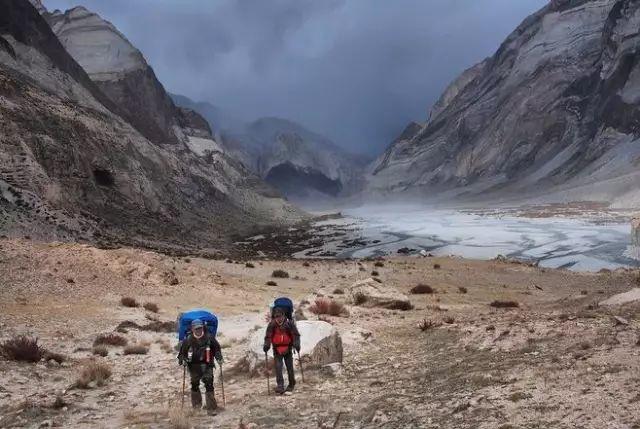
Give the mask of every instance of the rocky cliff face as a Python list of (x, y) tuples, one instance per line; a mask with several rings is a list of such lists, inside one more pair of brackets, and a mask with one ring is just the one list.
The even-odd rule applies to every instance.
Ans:
[[(185, 136), (179, 145), (156, 145), (147, 139), (119, 115), (120, 109), (100, 91), (96, 84), (64, 49), (47, 23), (27, 0), (0, 0), (0, 163), (0, 235), (27, 235), (50, 239), (81, 239), (158, 247), (200, 250), (223, 246), (233, 234), (247, 232), (260, 225), (287, 224), (303, 217), (302, 213), (284, 202), (273, 189), (267, 186), (238, 163), (214, 148), (215, 144), (203, 119), (196, 114), (184, 114), (181, 126)], [(189, 150), (192, 144), (199, 145), (201, 150)]]
[(617, 206), (632, 206), (640, 204), (640, 176), (636, 170), (640, 157), (639, 127), (640, 121), (640, 81), (639, 46), (640, 2), (633, 0), (554, 0), (539, 12), (527, 18), (503, 43), (494, 56), (473, 67), (452, 83), (435, 106), (426, 125), (411, 137), (397, 139), (372, 168), (367, 189), (384, 194), (400, 192), (425, 197), (444, 192), (458, 196), (489, 195), (505, 199), (529, 197), (541, 200), (606, 200)]
[(169, 143), (174, 144), (184, 138), (180, 131), (180, 112), (175, 106), (170, 98), (139, 50), (132, 45), (111, 23), (83, 7), (77, 7), (63, 13), (59, 11), (44, 14), (52, 29), (66, 49), (102, 91), (117, 105), (123, 110), (128, 121), (146, 137), (154, 143), (163, 144)]
[(362, 186), (363, 171), (366, 164), (366, 159), (346, 152), (324, 137), (308, 130), (294, 122), (278, 118), (262, 118), (250, 124), (241, 132), (230, 132), (223, 135), (224, 144), (229, 153), (239, 159), (246, 165), (290, 197), (301, 199), (321, 195), (332, 197), (348, 195), (358, 191)]

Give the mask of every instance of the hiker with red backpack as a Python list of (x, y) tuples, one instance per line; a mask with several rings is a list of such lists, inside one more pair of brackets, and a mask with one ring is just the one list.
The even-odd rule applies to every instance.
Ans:
[[(198, 409), (202, 407), (202, 398), (200, 390), (201, 381), (205, 387), (205, 408), (210, 416), (216, 414), (217, 404), (214, 393), (214, 378), (213, 371), (215, 366), (214, 361), (214, 357), (220, 366), (224, 362), (220, 345), (215, 336), (215, 331), (201, 319), (196, 319), (190, 322), (190, 331), (181, 343), (178, 356), (178, 361), (180, 365), (185, 365), (189, 371), (191, 382), (191, 400), (193, 409)], [(215, 329), (217, 329), (217, 318), (215, 321)]]
[[(293, 320), (292, 314), (293, 306), (285, 303), (285, 306), (278, 306), (278, 299), (272, 311), (272, 319), (268, 325), (266, 331), (263, 349), (266, 355), (272, 345), (275, 363), (276, 381), (277, 385), (275, 392), (279, 394), (293, 391), (296, 383), (294, 369), (293, 349), (300, 353), (300, 334)], [(283, 366), (286, 366), (288, 377), (288, 385), (286, 389), (284, 387)]]

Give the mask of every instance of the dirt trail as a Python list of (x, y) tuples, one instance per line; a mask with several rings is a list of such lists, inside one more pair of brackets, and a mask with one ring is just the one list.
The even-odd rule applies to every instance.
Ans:
[[(310, 261), (250, 261), (254, 268), (241, 263), (192, 258), (175, 258), (136, 249), (102, 250), (78, 244), (50, 244), (19, 240), (0, 240), (0, 329), (2, 340), (25, 333), (37, 336), (44, 347), (68, 357), (65, 363), (20, 364), (0, 359), (0, 427), (176, 427), (169, 419), (169, 410), (179, 404), (182, 375), (170, 346), (176, 345), (175, 334), (131, 329), (122, 334), (130, 342), (149, 344), (147, 355), (123, 355), (121, 347), (110, 347), (108, 357), (92, 356), (91, 346), (98, 333), (113, 332), (123, 320), (145, 325), (156, 319), (173, 322), (178, 311), (194, 306), (210, 306), (222, 319), (220, 340), (224, 348), (226, 409), (214, 418), (199, 412), (191, 417), (191, 424), (198, 427), (238, 428), (241, 419), (248, 427), (273, 428), (640, 428), (640, 303), (610, 308), (596, 306), (599, 301), (637, 286), (639, 272), (623, 270), (593, 274), (580, 274), (497, 261), (484, 262), (445, 258), (392, 258), (376, 269), (382, 282), (405, 292), (420, 282), (433, 286), (435, 294), (410, 296), (415, 308), (407, 312), (349, 307), (350, 317), (329, 317), (346, 340), (343, 373), (330, 378), (317, 371), (305, 371), (306, 383), (299, 383), (294, 396), (266, 397), (266, 380), (228, 371), (244, 355), (246, 335), (258, 327), (269, 302), (278, 295), (289, 295), (297, 302), (323, 286), (342, 287), (368, 276), (374, 268), (372, 262)], [(112, 367), (113, 377), (102, 387), (66, 390), (74, 381), (84, 361), (103, 361)], [(159, 314), (119, 305), (123, 295), (160, 305)], [(497, 309), (487, 305), (494, 300), (517, 301), (518, 309)], [(290, 279), (271, 279), (274, 269), (286, 269)], [(434, 322), (434, 327), (423, 332), (417, 327), (424, 319)], [(52, 407), (57, 395), (66, 405)], [(627, 324), (616, 323), (612, 316), (622, 316)], [(276, 280), (278, 286), (266, 286), (268, 280)]]

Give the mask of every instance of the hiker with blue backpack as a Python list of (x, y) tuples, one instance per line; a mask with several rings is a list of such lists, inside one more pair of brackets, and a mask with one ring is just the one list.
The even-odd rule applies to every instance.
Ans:
[[(271, 313), (272, 318), (266, 329), (263, 350), (266, 354), (272, 345), (275, 364), (276, 380), (277, 385), (275, 392), (279, 394), (293, 391), (296, 383), (294, 371), (293, 350), (300, 354), (300, 334), (293, 319), (293, 303), (287, 298), (279, 298), (274, 302), (274, 306)], [(288, 387), (284, 388), (283, 366), (286, 366), (288, 377)]]
[[(205, 385), (205, 408), (208, 414), (212, 415), (216, 414), (217, 404), (214, 393), (214, 370), (215, 366), (214, 359), (220, 366), (224, 362), (220, 345), (215, 336), (217, 329), (217, 318), (210, 313), (202, 310), (197, 310), (183, 313), (179, 319), (179, 337), (181, 341), (179, 349), (178, 362), (188, 368), (191, 382), (191, 402), (194, 409), (202, 408), (202, 398), (200, 390), (200, 382)], [(203, 318), (193, 318), (199, 316)]]

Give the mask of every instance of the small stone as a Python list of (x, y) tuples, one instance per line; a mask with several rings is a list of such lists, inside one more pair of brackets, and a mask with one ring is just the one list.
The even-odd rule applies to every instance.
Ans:
[(629, 321), (619, 316), (613, 316), (614, 320), (616, 323), (616, 325), (629, 325)]

